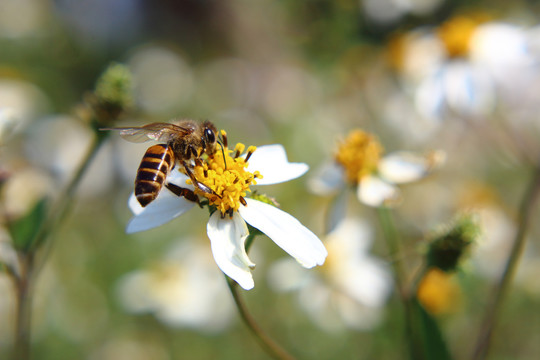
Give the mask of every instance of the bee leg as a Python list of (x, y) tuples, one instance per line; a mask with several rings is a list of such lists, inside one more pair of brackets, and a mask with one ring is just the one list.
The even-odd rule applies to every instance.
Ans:
[[(200, 158), (195, 158), (194, 160), (196, 165), (202, 167), (203, 167), (202, 160), (201, 162)], [(208, 175), (208, 172), (206, 168), (204, 168), (203, 172), (205, 177), (209, 176)]]
[(188, 146), (186, 153), (188, 159), (189, 158), (198, 158), (199, 156), (198, 152), (197, 151), (192, 145)]
[(187, 162), (183, 162), (183, 166), (187, 174), (191, 180), (194, 186), (201, 191), (208, 194), (214, 195), (221, 199), (220, 195), (216, 193), (212, 189), (198, 181), (193, 173), (186, 163)]
[(179, 197), (183, 197), (190, 201), (195, 202), (202, 208), (202, 204), (201, 206), (198, 196), (191, 190), (186, 188), (183, 188), (171, 183), (168, 183), (164, 185), (172, 192)]

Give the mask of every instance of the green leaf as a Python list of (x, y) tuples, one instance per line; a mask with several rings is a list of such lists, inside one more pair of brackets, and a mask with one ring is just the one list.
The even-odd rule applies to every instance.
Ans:
[(10, 232), (12, 237), (14, 246), (17, 250), (24, 251), (28, 251), (32, 246), (35, 240), (37, 234), (46, 217), (47, 203), (47, 199), (43, 198), (35, 204), (34, 208), (29, 213), (13, 222), (9, 226)]
[(414, 326), (413, 330), (420, 345), (423, 356), (422, 358), (426, 360), (451, 360), (452, 358), (441, 331), (436, 320), (426, 311), (416, 299), (412, 299), (410, 305), (413, 312)]

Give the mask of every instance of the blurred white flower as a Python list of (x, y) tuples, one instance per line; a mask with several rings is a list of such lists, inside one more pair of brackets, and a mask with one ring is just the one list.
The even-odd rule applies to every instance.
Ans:
[(34, 84), (19, 80), (9, 79), (0, 79), (0, 108), (8, 108), (11, 115), (15, 117), (17, 121), (15, 132), (26, 125), (37, 116), (45, 111), (49, 105), (49, 101), (45, 94), (37, 87)]
[(425, 176), (435, 167), (440, 165), (444, 160), (444, 154), (440, 152), (433, 152), (424, 157), (408, 152), (395, 152), (382, 157), (383, 148), (374, 136), (361, 130), (355, 130), (350, 132), (349, 136), (340, 144), (336, 153), (334, 162), (324, 164), (309, 182), (310, 189), (317, 194), (324, 195), (333, 193), (349, 184), (357, 187), (357, 198), (364, 204), (375, 207), (394, 204), (400, 200), (401, 194), (396, 184), (400, 184), (418, 180)]
[(4, 107), (0, 107), (0, 146), (4, 145), (5, 143), (13, 133), (18, 121), (18, 119), (14, 113), (12, 109)]
[(212, 332), (224, 330), (230, 323), (234, 314), (234, 308), (225, 282), (222, 275), (212, 263), (212, 258), (206, 246), (197, 245), (197, 239), (182, 239), (166, 252), (165, 257), (153, 266), (126, 274), (118, 283), (118, 294), (121, 303), (126, 310), (133, 313), (153, 313), (157, 319), (167, 325), (174, 327), (185, 327)]
[[(461, 203), (460, 208), (474, 213), (481, 231), (472, 248), (471, 257), (471, 264), (476, 274), (486, 279), (493, 281), (499, 280), (503, 273), (505, 265), (509, 258), (518, 229), (518, 224), (507, 212), (493, 190), (484, 184), (468, 184), (459, 198)], [(527, 241), (516, 276), (516, 284), (520, 284), (524, 280), (522, 270), (530, 265), (536, 257), (537, 252), (534, 248), (533, 242)]]
[[(306, 164), (288, 162), (285, 150), (281, 145), (262, 146), (255, 151), (255, 147), (249, 147), (245, 155), (240, 156), (246, 146), (238, 143), (234, 150), (225, 149), (217, 152), (203, 166), (195, 165), (193, 172), (200, 183), (212, 189), (213, 193), (206, 193), (187, 185), (188, 177), (177, 169), (172, 171), (166, 181), (179, 187), (192, 189), (197, 194), (203, 197), (216, 209), (210, 217), (207, 226), (207, 232), (211, 242), (212, 253), (219, 268), (247, 291), (254, 286), (251, 269), (256, 265), (248, 258), (244, 244), (249, 233), (247, 223), (264, 233), (305, 267), (310, 268), (323, 263), (328, 253), (317, 236), (290, 215), (274, 206), (253, 198), (244, 198), (254, 184), (262, 185), (275, 184), (296, 178), (304, 174), (308, 169)], [(193, 207), (195, 203), (172, 193), (169, 189), (163, 188), (155, 200), (143, 208), (132, 194), (129, 205), (135, 215), (128, 224), (126, 231), (130, 233), (146, 230), (163, 224), (181, 215)]]
[(19, 169), (10, 176), (3, 185), (0, 193), (3, 200), (3, 207), (1, 210), (4, 216), (10, 219), (16, 219), (29, 213), (36, 204), (39, 201), (54, 194), (56, 190), (55, 184), (52, 178), (45, 172), (37, 168), (28, 167)]
[(322, 328), (326, 330), (337, 330), (345, 327), (368, 331), (378, 324), (381, 319), (383, 308), (392, 290), (392, 279), (386, 265), (380, 260), (369, 253), (373, 237), (372, 231), (367, 223), (354, 219), (344, 218), (333, 231), (326, 236), (325, 243), (329, 253), (326, 263), (316, 271), (309, 272), (295, 266), (289, 258), (277, 262), (271, 267), (269, 275), (270, 285), (277, 291), (297, 291), (299, 303), (312, 319)]
[(496, 206), (492, 205), (477, 207), (475, 211), (478, 215), (479, 223), (482, 231), (478, 239), (472, 255), (472, 261), (476, 269), (481, 276), (494, 280), (498, 279), (501, 275), (511, 250), (517, 229), (516, 225), (504, 211)]
[(129, 61), (129, 65), (132, 72), (134, 80), (137, 85), (136, 89), (136, 97), (139, 104), (143, 110), (152, 114), (160, 114), (177, 113), (180, 108), (189, 100), (192, 94), (194, 86), (194, 79), (192, 71), (189, 65), (180, 55), (168, 48), (155, 45), (147, 45), (137, 49), (131, 57)]
[(408, 14), (422, 15), (426, 15), (437, 9), (445, 0), (361, 0), (362, 7), (367, 17), (373, 21), (383, 24), (389, 24), (397, 21)]
[[(475, 119), (481, 119), (492, 113), (504, 103), (514, 104), (520, 101), (538, 76), (538, 56), (531, 50), (533, 43), (530, 34), (524, 29), (508, 23), (489, 21), (487, 17), (480, 14), (473, 16), (457, 16), (448, 20), (436, 28), (418, 30), (400, 37), (399, 41), (395, 42), (392, 57), (407, 85), (413, 88), (416, 106), (420, 114), (429, 119), (437, 120), (450, 116), (462, 116)], [(419, 66), (415, 64), (428, 64), (428, 66)]]
[[(70, 181), (92, 145), (92, 139), (94, 135), (90, 129), (70, 116), (57, 115), (41, 119), (30, 128), (26, 147), (27, 157), (37, 166), (48, 170), (62, 186)], [(110, 189), (114, 175), (113, 158), (111, 154), (110, 144), (103, 144), (99, 151), (79, 184), (78, 193), (84, 196), (92, 196)]]

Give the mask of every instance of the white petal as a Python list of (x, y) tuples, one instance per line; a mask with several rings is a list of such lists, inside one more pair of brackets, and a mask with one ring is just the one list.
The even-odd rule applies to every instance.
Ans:
[(348, 193), (347, 189), (343, 188), (333, 199), (329, 206), (327, 211), (325, 232), (328, 233), (332, 232), (346, 216), (347, 208), (348, 197)]
[(271, 288), (280, 292), (287, 292), (297, 290), (308, 283), (310, 279), (309, 271), (299, 266), (297, 262), (291, 258), (282, 258), (274, 263), (268, 270), (268, 281)]
[(141, 207), (134, 194), (131, 195), (128, 204), (131, 210), (135, 215), (129, 222), (126, 229), (127, 234), (147, 230), (164, 224), (181, 215), (193, 207), (195, 203), (187, 200), (174, 194), (165, 187), (160, 192), (157, 198), (145, 207)]
[(328, 253), (319, 238), (292, 216), (285, 212), (275, 207), (265, 203), (251, 199), (246, 199), (247, 206), (241, 206), (239, 212), (246, 222), (263, 232), (269, 237), (279, 246), (293, 257), (306, 268), (310, 268), (316, 265), (322, 265)]
[(431, 121), (439, 122), (440, 121), (445, 109), (445, 95), (441, 72), (436, 72), (421, 82), (415, 93), (415, 105), (420, 115)]
[(285, 150), (282, 145), (277, 144), (258, 147), (249, 160), (247, 171), (253, 172), (258, 170), (263, 175), (263, 179), (257, 179), (257, 185), (266, 185), (279, 183), (291, 180), (301, 176), (309, 169), (308, 165), (303, 163), (292, 163), (288, 162)]
[(245, 248), (245, 240), (249, 233), (247, 226), (243, 219), (235, 212), (232, 219), (226, 217), (222, 219), (220, 211), (215, 211), (211, 216), (207, 225), (207, 230), (208, 236), (211, 242), (211, 247), (214, 258), (219, 268), (228, 276), (237, 282), (243, 289), (248, 290), (254, 288), (254, 283), (250, 269), (256, 265), (249, 260)]
[(451, 110), (455, 111), (459, 114), (472, 115), (485, 115), (488, 111), (492, 111), (495, 104), (494, 84), (492, 79), (486, 69), (481, 66), (474, 66), (463, 61), (461, 62), (454, 62), (445, 66), (441, 74), (446, 102)]
[(183, 188), (186, 188), (193, 189), (193, 186), (191, 185), (186, 184), (186, 180), (190, 179), (189, 178), (186, 174), (179, 172), (177, 167), (171, 171), (167, 177), (167, 182), (170, 183), (174, 184)]
[(308, 188), (314, 193), (318, 195), (330, 195), (336, 192), (345, 186), (344, 168), (335, 162), (329, 162), (324, 164), (316, 170), (313, 176), (308, 181)]
[(345, 256), (363, 256), (369, 252), (369, 249), (373, 240), (373, 231), (367, 221), (349, 217), (343, 217), (337, 225), (332, 231), (328, 233), (326, 243), (328, 249), (332, 246), (335, 247), (334, 251), (338, 251)]
[(400, 198), (400, 192), (398, 188), (374, 176), (365, 176), (360, 182), (357, 191), (357, 197), (364, 204), (376, 207), (384, 205), (391, 205), (397, 202)]
[(534, 64), (534, 59), (531, 55), (527, 41), (526, 32), (516, 26), (508, 24), (491, 22), (478, 27), (475, 31), (470, 41), (470, 47), (471, 51), (470, 56), (472, 60), (486, 66), (491, 70), (502, 72), (512, 66), (523, 68)]
[(404, 183), (418, 180), (425, 176), (435, 167), (441, 164), (444, 160), (444, 152), (432, 152), (426, 156), (422, 156), (407, 152), (395, 152), (386, 156), (379, 162), (378, 169), (381, 176), (388, 181), (395, 183)]

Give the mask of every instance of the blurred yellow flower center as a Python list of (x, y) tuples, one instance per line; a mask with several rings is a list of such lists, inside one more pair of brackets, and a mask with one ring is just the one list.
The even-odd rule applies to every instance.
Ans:
[(426, 310), (433, 314), (437, 314), (448, 313), (456, 308), (460, 301), (460, 291), (459, 287), (453, 279), (451, 274), (446, 273), (437, 268), (431, 268), (420, 282), (417, 293), (418, 300), (419, 300)]
[(487, 20), (485, 16), (468, 17), (464, 16), (457, 16), (443, 23), (438, 29), (437, 34), (445, 46), (447, 52), (450, 57), (462, 57), (467, 55), (469, 51), (470, 41), (476, 29), (479, 25)]
[(404, 65), (406, 50), (409, 45), (411, 37), (405, 34), (400, 34), (392, 37), (390, 40), (386, 49), (386, 57), (391, 67), (399, 71), (403, 69)]
[[(246, 156), (240, 156), (244, 153), (245, 145), (238, 143), (232, 151), (228, 149), (226, 141), (223, 148), (219, 147), (213, 156), (207, 158), (202, 162), (194, 167), (193, 172), (197, 180), (202, 184), (212, 190), (212, 194), (195, 188), (195, 193), (208, 199), (209, 205), (214, 206), (224, 215), (229, 213), (231, 216), (233, 211), (237, 211), (241, 204), (245, 202), (244, 198), (250, 190), (250, 185), (256, 184), (255, 178), (262, 178), (262, 175), (257, 171), (253, 173), (246, 170), (248, 164), (247, 160), (256, 149), (255, 145), (247, 148)], [(222, 137), (226, 139), (226, 134), (222, 129)], [(192, 183), (189, 179), (187, 183)]]
[(338, 147), (335, 157), (336, 162), (344, 167), (346, 175), (348, 181), (355, 184), (363, 177), (375, 171), (380, 160), (383, 149), (376, 137), (361, 130), (354, 130), (349, 135)]

